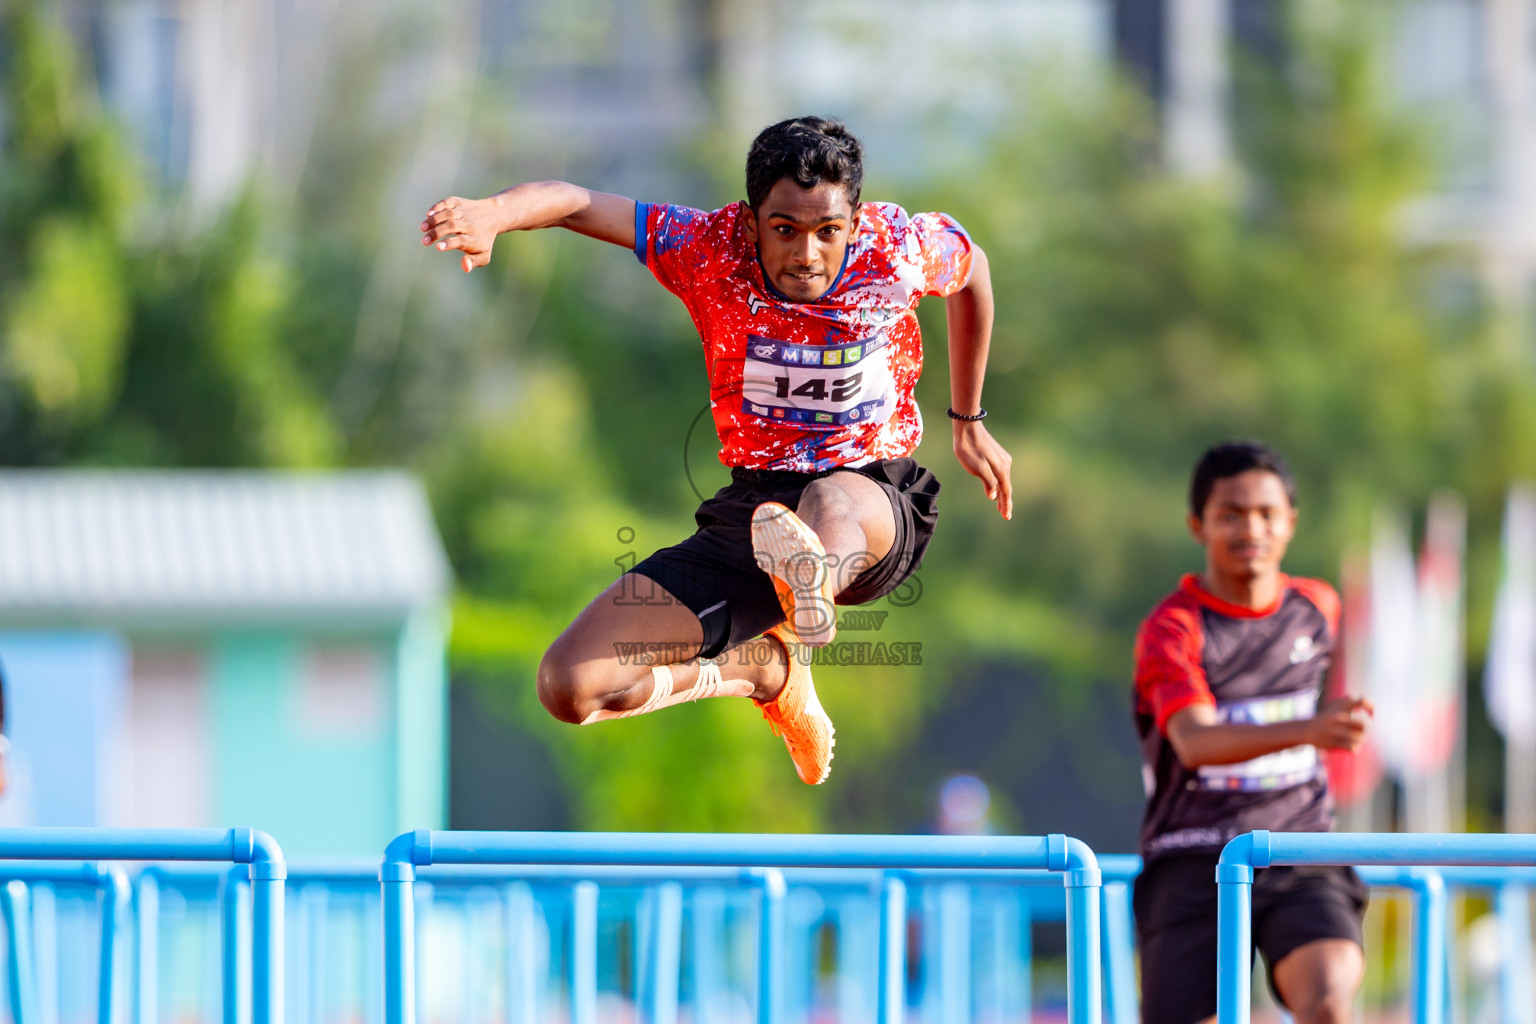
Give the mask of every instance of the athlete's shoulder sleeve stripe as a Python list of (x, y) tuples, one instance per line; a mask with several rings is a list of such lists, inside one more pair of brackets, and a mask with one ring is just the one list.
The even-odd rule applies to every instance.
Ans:
[(1321, 580), (1292, 576), (1289, 580), (1290, 587), (1298, 593), (1310, 603), (1324, 616), (1331, 636), (1336, 638), (1339, 634), (1341, 610), (1341, 600), (1332, 586)]
[(1181, 591), (1164, 600), (1141, 625), (1136, 642), (1135, 685), (1138, 709), (1152, 717), (1159, 732), (1166, 734), (1167, 721), (1179, 711), (1196, 704), (1216, 705), (1203, 666), (1204, 635), (1201, 611), (1197, 603)]
[(636, 202), (634, 223), (635, 235), (634, 251), (637, 258), (642, 265), (647, 264), (647, 254), (649, 246), (649, 222), (651, 203)]

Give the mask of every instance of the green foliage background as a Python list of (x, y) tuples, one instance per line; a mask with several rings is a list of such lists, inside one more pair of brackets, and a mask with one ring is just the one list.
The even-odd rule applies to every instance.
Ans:
[[(1470, 252), (1407, 243), (1400, 215), (1432, 183), (1432, 143), (1384, 94), (1369, 21), (1343, 16), (1326, 33), (1295, 31), (1287, 66), (1242, 62), (1237, 170), (1201, 183), (1170, 176), (1157, 159), (1156, 115), (1133, 89), (1108, 81), (1086, 88), (1027, 87), (997, 128), (928, 182), (900, 181), (874, 166), (865, 195), (954, 212), (990, 254), (999, 306), (986, 399), (996, 433), (1015, 454), (1016, 518), (1004, 524), (952, 460), (941, 425), (918, 453), (945, 481), (944, 521), (921, 575), (923, 599), (892, 611), (881, 635), (922, 641), (922, 667), (819, 670), (818, 684), (841, 739), (832, 783), (813, 791), (795, 781), (779, 744), (746, 701), (710, 701), (614, 726), (572, 730), (543, 715), (530, 682), (542, 649), (623, 563), (684, 535), (697, 499), (724, 481), (708, 432), (702, 359), (684, 310), (622, 252), (554, 234), (503, 238), (490, 271), (465, 278), (390, 216), (382, 166), (404, 153), (401, 126), (366, 116), (367, 60), (343, 60), (305, 178), (288, 189), (254, 177), (239, 200), (213, 218), (195, 216), (141, 169), (99, 107), (66, 35), (40, 7), (13, 3), (5, 16), (4, 141), (0, 169), (0, 462), (16, 465), (331, 467), (405, 463), (426, 478), (459, 580), (452, 653), (456, 684), (552, 757), (559, 779), (487, 781), (487, 785), (557, 786), (577, 827), (632, 829), (897, 829), (922, 822), (936, 765), (925, 759), (923, 724), (970, 692), (1029, 681), (1044, 693), (1037, 718), (1007, 722), (974, 757), (1025, 788), (1042, 772), (1046, 732), (1076, 739), (1078, 773), (1104, 793), (1135, 790), (1134, 761), (1097, 759), (1095, 706), (1124, 698), (1136, 622), (1196, 559), (1182, 526), (1186, 472), (1206, 444), (1239, 435), (1277, 443), (1300, 471), (1303, 527), (1289, 568), (1329, 578), (1382, 500), (1417, 508), (1436, 487), (1467, 495), (1472, 525), (1472, 648), (1485, 636), (1502, 494), (1510, 478), (1536, 473), (1536, 371), (1520, 311), (1492, 311)], [(928, 369), (918, 394), (933, 423), (947, 401), (943, 316), (923, 308)], [(681, 158), (678, 181), (719, 182), (720, 138), (704, 138)], [(519, 178), (519, 163), (492, 144), (485, 182), (442, 182), (442, 192), (489, 190)], [(703, 206), (736, 199), (734, 182), (666, 197)], [(1031, 824), (1004, 806), (1004, 824)]]

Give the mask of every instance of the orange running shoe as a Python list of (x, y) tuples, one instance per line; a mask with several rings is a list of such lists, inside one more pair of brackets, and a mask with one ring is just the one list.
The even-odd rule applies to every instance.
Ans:
[(759, 703), (764, 717), (784, 740), (800, 779), (810, 785), (822, 784), (829, 775), (835, 742), (833, 725), (819, 702), (805, 655), (793, 634), (781, 625), (768, 630), (764, 635), (773, 637), (784, 646), (788, 664), (788, 676), (785, 684), (775, 699), (767, 703)]
[(752, 525), (752, 541), (757, 564), (771, 577), (790, 630), (801, 643), (815, 647), (830, 643), (836, 632), (835, 589), (825, 550), (816, 532), (784, 505), (766, 501), (754, 510)]

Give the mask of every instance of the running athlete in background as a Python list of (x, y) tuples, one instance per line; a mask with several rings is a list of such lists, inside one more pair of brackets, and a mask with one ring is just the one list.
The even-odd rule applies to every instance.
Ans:
[[(1334, 811), (1318, 749), (1356, 749), (1373, 708), (1362, 698), (1346, 696), (1318, 704), (1338, 636), (1340, 599), (1325, 582), (1283, 575), (1280, 567), (1297, 520), (1292, 472), (1278, 453), (1258, 443), (1226, 443), (1208, 450), (1195, 469), (1190, 491), (1189, 530), (1205, 550), (1205, 571), (1190, 576), (1146, 618), (1137, 640), (1134, 703), (1150, 794), (1139, 836), (1144, 868), (1135, 885), (1134, 906), (1140, 944), (1143, 1024), (1194, 1024), (1216, 1014), (1217, 902), (1215, 867), (1224, 843), (1247, 830), (1330, 831)], [(1256, 871), (1252, 896), (1254, 942), (1266, 961), (1271, 989), (1299, 1024), (1347, 1022), (1364, 970), (1360, 923), (1368, 893), (1352, 867), (1278, 867)]]
[[(954, 452), (1006, 519), (1011, 517), (1010, 457), (982, 425), (981, 392), (994, 308), (986, 257), (952, 217), (861, 200), (862, 147), (840, 122), (805, 116), (770, 126), (751, 144), (746, 167), (747, 199), (713, 212), (628, 199), (554, 181), (519, 185), (484, 200), (448, 198), (430, 207), (422, 243), (460, 252), (464, 271), (487, 264), (498, 233), (560, 226), (628, 249), (686, 305), (703, 340), (713, 416), (733, 481), (700, 507), (694, 535), (645, 559), (591, 602), (546, 652), (537, 675), (540, 698), (554, 716), (574, 724), (635, 715), (708, 696), (751, 697), (785, 741), (800, 777), (811, 785), (825, 781), (832, 760), (833, 728), (815, 695), (806, 648), (830, 643), (837, 625), (833, 604), (865, 604), (892, 592), (919, 567), (937, 516), (938, 481), (910, 457), (923, 433), (914, 393), (923, 349), (914, 307), (925, 294), (945, 297), (948, 326)], [(638, 643), (657, 654), (654, 667), (620, 655)]]

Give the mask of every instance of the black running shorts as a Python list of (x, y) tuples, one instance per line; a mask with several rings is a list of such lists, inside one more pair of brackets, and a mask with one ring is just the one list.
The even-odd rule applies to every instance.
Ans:
[[(1133, 900), (1140, 951), (1143, 1024), (1196, 1024), (1217, 1012), (1217, 890), (1215, 870), (1219, 854), (1214, 854), (1166, 856), (1153, 860), (1136, 880)], [(1264, 957), (1271, 993), (1283, 1004), (1274, 982), (1273, 966), (1298, 947), (1320, 939), (1347, 939), (1362, 945), (1361, 922), (1368, 899), (1368, 890), (1352, 867), (1275, 867), (1256, 870), (1252, 894), (1252, 935), (1254, 947)]]
[(890, 498), (896, 527), (892, 549), (877, 562), (854, 559), (832, 571), (852, 574), (851, 582), (839, 577), (838, 605), (868, 604), (898, 589), (921, 564), (937, 519), (936, 497), (941, 486), (933, 474), (908, 457), (812, 474), (733, 468), (732, 481), (700, 506), (696, 514), (697, 532), (679, 544), (659, 550), (631, 570), (655, 581), (699, 617), (705, 635), (698, 656), (712, 658), (786, 620), (770, 577), (756, 564), (751, 537), (751, 517), (758, 505), (771, 500), (797, 510), (802, 490), (814, 480), (838, 472), (857, 472), (875, 481)]

